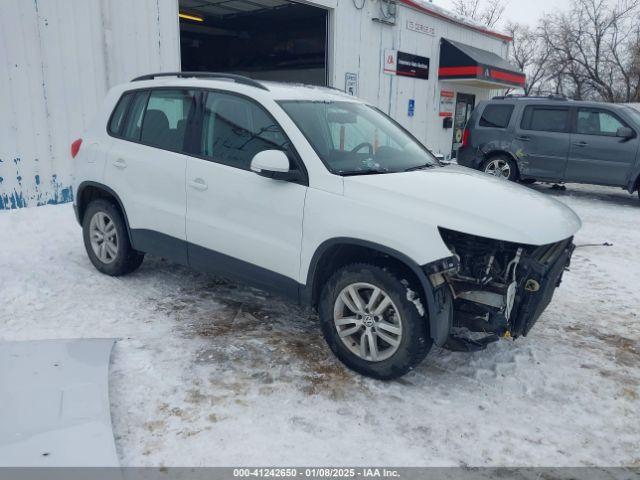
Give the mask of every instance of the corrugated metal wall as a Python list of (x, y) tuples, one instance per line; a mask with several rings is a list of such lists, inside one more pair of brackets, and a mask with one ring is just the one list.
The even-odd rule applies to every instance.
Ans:
[(179, 70), (180, 60), (177, 0), (1, 0), (0, 5), (0, 210), (68, 201), (72, 200), (69, 144), (80, 135), (110, 87), (129, 80), (137, 75), (154, 71)]

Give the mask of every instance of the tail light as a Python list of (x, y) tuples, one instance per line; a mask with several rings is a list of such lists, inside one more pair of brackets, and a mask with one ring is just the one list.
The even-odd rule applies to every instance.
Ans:
[(79, 152), (80, 149), (82, 144), (82, 139), (76, 139), (71, 145), (71, 154), (72, 158), (75, 158)]
[(465, 128), (463, 133), (462, 140), (462, 147), (466, 147), (469, 146), (469, 142), (470, 132), (469, 128)]

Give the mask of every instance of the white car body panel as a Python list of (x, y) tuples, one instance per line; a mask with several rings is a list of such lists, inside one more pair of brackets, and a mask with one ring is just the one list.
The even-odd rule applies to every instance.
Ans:
[(394, 174), (350, 177), (345, 179), (345, 196), (367, 203), (375, 210), (390, 211), (419, 223), (424, 223), (434, 229), (440, 227), (488, 238), (538, 246), (549, 244), (571, 237), (582, 226), (579, 217), (563, 203), (528, 188), (487, 175), (465, 167), (447, 166), (448, 167)]
[[(316, 251), (322, 244), (335, 238), (344, 238), (381, 246), (400, 253), (414, 261), (418, 265), (423, 265), (452, 255), (441, 239), (438, 230), (430, 224), (418, 221), (411, 217), (409, 211), (395, 210), (397, 203), (385, 204), (382, 198), (359, 198), (328, 193), (317, 189), (310, 189), (307, 195), (301, 262), (300, 283), (305, 284), (311, 262)], [(349, 183), (350, 178), (345, 178), (345, 185)]]
[(104, 183), (117, 192), (125, 206), (130, 228), (136, 229), (156, 231), (180, 240), (186, 240), (185, 227), (186, 198), (185, 185), (185, 173), (188, 156), (128, 141), (114, 139), (113, 144), (107, 155), (104, 172)]
[(187, 164), (187, 237), (190, 244), (194, 244), (294, 279), (298, 279), (305, 198), (307, 187), (294, 183), (277, 181), (262, 177), (252, 172), (193, 157)]
[(108, 389), (109, 362), (114, 340), (110, 339), (83, 339), (79, 340), (56, 340), (0, 343), (0, 467), (119, 467), (112, 429)]

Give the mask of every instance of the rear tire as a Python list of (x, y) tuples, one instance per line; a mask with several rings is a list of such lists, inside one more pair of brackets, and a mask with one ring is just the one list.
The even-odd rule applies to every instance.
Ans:
[[(424, 360), (432, 346), (426, 317), (421, 316), (416, 305), (408, 299), (408, 288), (402, 280), (388, 270), (369, 264), (352, 264), (344, 267), (335, 272), (323, 288), (319, 304), (319, 313), (323, 334), (333, 353), (349, 368), (363, 375), (382, 380), (390, 380), (403, 376)], [(355, 291), (357, 296), (351, 294)]]
[(519, 176), (517, 166), (514, 160), (505, 155), (498, 155), (488, 159), (483, 163), (482, 170), (483, 172), (501, 179), (512, 181), (517, 181)]
[(83, 237), (85, 248), (90, 260), (97, 270), (107, 275), (114, 276), (121, 276), (135, 271), (143, 262), (144, 254), (132, 249), (125, 221), (119, 208), (113, 203), (105, 199), (96, 199), (89, 204), (83, 217)]

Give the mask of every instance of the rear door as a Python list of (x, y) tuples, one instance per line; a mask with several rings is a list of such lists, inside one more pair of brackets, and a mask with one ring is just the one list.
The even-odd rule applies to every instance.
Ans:
[(566, 181), (617, 186), (625, 186), (628, 182), (628, 176), (635, 161), (639, 143), (637, 132), (635, 138), (627, 139), (617, 137), (617, 129), (629, 126), (623, 119), (612, 111), (602, 108), (581, 107), (577, 109), (575, 131), (572, 137), (571, 148), (566, 171)]
[(123, 203), (131, 230), (132, 240), (135, 248), (186, 263), (186, 241), (185, 224), (186, 204), (185, 181), (186, 158), (185, 151), (185, 134), (195, 109), (195, 91), (176, 88), (162, 88), (151, 90), (139, 90), (129, 104), (126, 118), (116, 131), (109, 132), (115, 138), (105, 166), (105, 183), (117, 193)]
[(274, 180), (260, 176), (250, 170), (251, 161), (256, 154), (265, 150), (283, 150), (289, 156), (292, 168), (302, 168), (287, 137), (275, 119), (259, 104), (245, 97), (229, 93), (211, 91), (207, 93), (202, 116), (202, 131), (198, 157), (191, 157), (187, 163), (187, 236), (189, 244), (189, 261), (192, 266), (221, 273), (284, 293), (297, 295), (304, 206), (307, 186), (301, 183)]
[(520, 174), (541, 180), (562, 181), (570, 148), (570, 110), (568, 106), (543, 104), (541, 105), (528, 105), (524, 107), (521, 120), (516, 127), (513, 150), (518, 155)]

